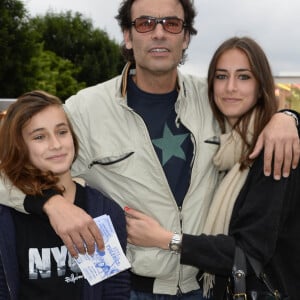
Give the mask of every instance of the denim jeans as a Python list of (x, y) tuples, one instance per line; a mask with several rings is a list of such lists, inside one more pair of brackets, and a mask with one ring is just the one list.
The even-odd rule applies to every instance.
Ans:
[(203, 298), (202, 292), (199, 288), (199, 290), (192, 291), (188, 293), (180, 295), (167, 295), (159, 294), (145, 293), (132, 290), (130, 296), (130, 300), (210, 300), (207, 298)]

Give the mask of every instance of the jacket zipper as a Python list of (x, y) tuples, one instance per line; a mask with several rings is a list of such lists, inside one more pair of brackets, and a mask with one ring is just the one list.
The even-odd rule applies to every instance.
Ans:
[[(179, 266), (179, 276), (177, 286), (177, 291), (176, 295), (180, 297), (183, 294), (180, 286), (181, 274), (182, 270), (181, 269), (181, 263)], [(180, 234), (184, 233), (183, 232), (182, 227), (182, 213), (181, 215), (182, 207), (180, 206), (178, 206), (179, 217), (180, 223)]]

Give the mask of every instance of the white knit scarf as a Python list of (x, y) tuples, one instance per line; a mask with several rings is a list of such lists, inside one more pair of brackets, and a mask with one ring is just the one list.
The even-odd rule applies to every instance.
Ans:
[[(221, 182), (215, 193), (214, 198), (213, 198), (204, 228), (203, 233), (209, 235), (228, 234), (229, 225), (231, 218), (233, 208), (238, 195), (245, 181), (249, 171), (248, 167), (244, 171), (240, 171), (240, 165), (239, 160), (242, 153), (242, 144), (243, 142), (240, 136), (235, 130), (231, 130), (230, 126), (226, 123), (226, 133), (220, 136), (220, 147), (213, 160), (213, 162), (220, 171), (228, 171), (228, 172)], [(209, 296), (215, 281), (215, 276), (212, 274), (204, 273), (202, 277), (203, 281), (203, 295), (207, 297)], [(248, 141), (252, 141), (253, 133), (254, 114), (253, 112), (250, 122), (247, 137)]]

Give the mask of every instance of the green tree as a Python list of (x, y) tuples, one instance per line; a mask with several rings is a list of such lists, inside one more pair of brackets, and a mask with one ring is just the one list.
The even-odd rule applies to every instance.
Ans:
[(78, 82), (86, 82), (87, 86), (93, 85), (111, 78), (121, 71), (120, 66), (124, 65), (123, 59), (120, 53), (119, 46), (115, 41), (110, 40), (106, 32), (98, 29), (94, 29), (92, 22), (88, 19), (84, 18), (81, 13), (73, 13), (69, 10), (68, 12), (56, 14), (49, 11), (44, 17), (38, 16), (31, 20), (32, 27), (40, 34), (39, 41), (44, 43), (44, 49), (55, 53), (62, 58), (70, 60), (79, 70), (78, 74), (75, 76)]
[(40, 45), (41, 49), (40, 54), (32, 59), (31, 63), (35, 70), (35, 77), (30, 84), (30, 90), (37, 89), (41, 89), (58, 96), (64, 102), (70, 95), (75, 94), (78, 90), (83, 88), (86, 86), (85, 83), (78, 83), (75, 78), (79, 71), (72, 62), (66, 59), (61, 58), (51, 51), (43, 51), (42, 45)]
[(30, 28), (29, 23), (29, 18), (22, 2), (17, 0), (0, 0), (0, 98), (14, 98), (26, 91), (31, 83), (34, 76), (34, 70), (32, 69), (31, 60), (40, 49), (36, 43), (36, 38), (35, 31)]

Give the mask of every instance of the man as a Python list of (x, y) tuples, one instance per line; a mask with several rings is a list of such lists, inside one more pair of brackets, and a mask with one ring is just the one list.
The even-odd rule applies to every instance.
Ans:
[[(191, 0), (125, 0), (121, 4), (117, 18), (124, 34), (124, 54), (128, 61), (122, 75), (102, 84), (81, 91), (66, 102), (65, 108), (71, 118), (80, 142), (80, 151), (72, 169), (74, 175), (82, 177), (91, 185), (96, 187), (122, 205), (137, 209), (156, 218), (162, 226), (174, 232), (196, 234), (201, 233), (212, 195), (218, 181), (218, 173), (211, 162), (217, 147), (204, 141), (218, 134), (218, 128), (208, 104), (206, 85), (195, 77), (181, 74), (177, 68), (183, 58), (191, 37), (197, 31), (193, 28), (195, 11)], [(173, 252), (154, 248), (146, 249), (129, 245), (127, 254), (132, 264), (133, 282), (132, 299), (172, 299), (167, 297), (173, 294), (174, 299), (201, 299), (201, 293), (196, 279), (197, 269), (189, 266), (181, 266), (179, 262), (180, 238), (175, 234), (169, 245)], [(85, 250), (82, 239), (88, 251), (92, 253), (94, 239), (101, 248), (102, 241), (91, 218), (67, 202), (63, 198), (48, 191), (48, 197), (42, 201), (34, 201), (26, 197), (24, 206), (29, 211), (45, 210), (56, 231), (62, 238), (74, 256), (77, 252), (73, 245), (81, 252)], [(283, 155), (285, 155), (284, 172), (288, 173), (292, 162), (297, 165), (299, 154), (299, 141), (293, 118), (282, 114), (277, 114), (270, 126), (272, 130), (267, 139), (272, 140), (266, 146), (266, 172), (270, 172), (273, 149), (276, 155), (275, 175), (280, 174)], [(17, 201), (19, 210), (21, 196), (10, 195), (13, 202)], [(284, 139), (288, 131), (292, 138), (288, 144)], [(7, 197), (2, 187), (0, 196), (4, 195), (0, 201)], [(280, 142), (273, 146), (275, 140)], [(260, 150), (262, 141), (256, 151)], [(157, 294), (162, 298), (154, 298)]]

